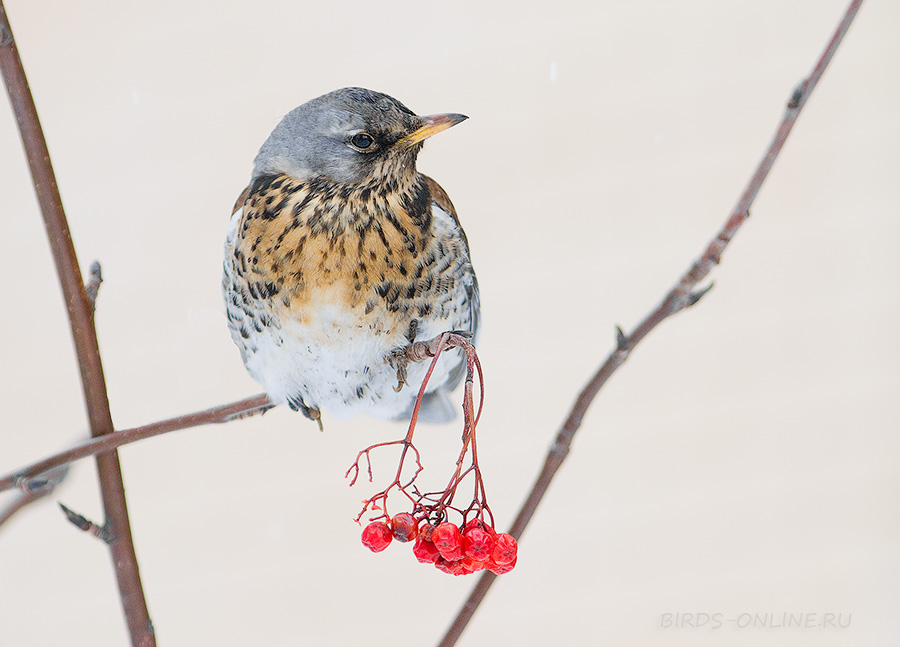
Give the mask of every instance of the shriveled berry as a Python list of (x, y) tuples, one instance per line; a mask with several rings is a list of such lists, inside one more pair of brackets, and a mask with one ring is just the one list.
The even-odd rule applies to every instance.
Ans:
[(515, 562), (517, 555), (517, 544), (515, 539), (510, 535), (506, 533), (501, 533), (494, 536), (495, 544), (491, 556), (493, 562), (499, 566), (504, 566)]
[(495, 530), (483, 520), (476, 517), (467, 521), (462, 530), (463, 535), (471, 528), (477, 528), (483, 530), (493, 537), (496, 534)]
[(424, 540), (421, 535), (416, 540), (413, 549), (413, 553), (417, 560), (422, 563), (433, 564), (441, 556), (433, 542)]
[(418, 535), (426, 541), (432, 541), (432, 533), (436, 526), (428, 523), (419, 529)]
[(383, 551), (392, 542), (392, 532), (390, 528), (386, 523), (378, 521), (369, 523), (363, 530), (361, 539), (363, 544), (372, 551), (377, 553)]
[(513, 559), (513, 561), (507, 564), (503, 565), (499, 565), (492, 561), (486, 563), (486, 568), (496, 575), (504, 574), (511, 571), (515, 567), (517, 559)]
[(404, 543), (412, 540), (416, 538), (418, 531), (418, 524), (412, 514), (408, 513), (397, 513), (391, 520), (391, 527), (394, 539)]
[(431, 539), (434, 544), (443, 558), (449, 561), (456, 561), (462, 559), (464, 552), (462, 544), (462, 536), (457, 526), (449, 522), (444, 522), (437, 526), (432, 533)]
[(437, 561), (435, 563), (435, 567), (443, 572), (456, 576), (464, 575), (468, 573), (462, 563), (462, 560), (455, 560), (451, 561), (439, 556)]
[(467, 555), (460, 561), (465, 569), (470, 573), (477, 572), (489, 567), (491, 563), (487, 561), (475, 559)]
[(495, 546), (495, 538), (479, 527), (473, 526), (466, 529), (463, 535), (463, 548), (466, 555), (478, 561), (483, 561), (492, 557), (492, 553)]

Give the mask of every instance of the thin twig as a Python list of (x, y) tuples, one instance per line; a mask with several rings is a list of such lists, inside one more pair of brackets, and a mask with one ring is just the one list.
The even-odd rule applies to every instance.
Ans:
[[(528, 524), (554, 476), (569, 453), (572, 440), (588, 408), (601, 388), (642, 339), (666, 318), (696, 303), (706, 290), (694, 292), (696, 286), (720, 262), (722, 253), (737, 231), (749, 215), (749, 210), (792, 128), (800, 112), (841, 42), (860, 7), (862, 0), (853, 0), (833, 36), (809, 76), (796, 87), (788, 103), (785, 114), (769, 147), (733, 211), (720, 231), (709, 244), (701, 256), (682, 277), (657, 308), (641, 322), (630, 336), (624, 336), (619, 328), (616, 348), (586, 386), (577, 399), (548, 453), (543, 467), (526, 500), (513, 523), (510, 533), (518, 540)], [(497, 576), (487, 570), (481, 577), (441, 641), (438, 647), (450, 647), (456, 644), (466, 626)]]
[(114, 433), (86, 441), (61, 453), (55, 454), (0, 478), (0, 491), (16, 488), (22, 489), (33, 479), (55, 467), (117, 448), (123, 445), (170, 432), (210, 424), (227, 422), (266, 411), (272, 406), (264, 393), (240, 401), (130, 429), (119, 430)]
[(40, 491), (33, 493), (21, 493), (9, 504), (2, 510), (0, 510), (0, 527), (11, 519), (15, 514), (36, 501), (48, 495), (49, 492)]
[[(47, 146), (4, 5), (0, 0), (0, 67), (17, 120), (66, 305), (80, 370), (91, 434), (94, 438), (114, 431), (93, 318), (93, 307), (85, 289), (55, 178)], [(120, 465), (116, 451), (97, 455), (96, 461), (106, 519), (104, 524), (111, 537), (110, 546), (121, 599), (133, 646), (151, 647), (156, 644), (142, 586), (132, 538)]]

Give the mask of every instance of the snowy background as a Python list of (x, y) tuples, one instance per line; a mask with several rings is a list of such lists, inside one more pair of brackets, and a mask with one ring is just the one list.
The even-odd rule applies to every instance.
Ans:
[[(629, 331), (655, 305), (723, 223), (769, 141), (793, 88), (812, 67), (846, 7), (845, 0), (718, 0), (522, 3), (84, 2), (8, 0), (7, 8), (45, 129), (81, 265), (99, 258), (105, 271), (96, 320), (114, 420), (122, 429), (257, 394), (226, 331), (220, 293), (221, 248), (232, 204), (247, 182), (256, 150), (286, 110), (345, 84), (388, 92), (419, 113), (462, 112), (471, 120), (428, 143), (419, 165), (449, 191), (467, 231), (481, 286), (484, 321), (480, 350), (489, 390), (478, 444), (498, 525), (508, 527), (575, 395), (613, 346), (615, 323)], [(518, 568), (497, 582), (461, 640), (461, 645), (889, 645), (900, 640), (900, 517), (900, 313), (897, 181), (900, 171), (899, 3), (869, 0), (813, 95), (747, 222), (713, 276), (717, 285), (700, 305), (654, 330), (602, 392), (521, 545)], [(353, 517), (374, 486), (347, 487), (342, 475), (360, 447), (400, 436), (403, 427), (369, 420), (325, 421), (325, 432), (287, 410), (260, 418), (179, 432), (126, 447), (121, 453), (138, 557), (160, 645), (433, 645), (475, 583), (419, 565), (403, 545), (374, 556), (360, 545)], [(0, 471), (7, 472), (85, 437), (85, 415), (68, 324), (11, 110), (0, 105), (0, 188), (6, 272), (0, 380)], [(65, 523), (53, 499), (102, 521), (94, 465), (83, 460), (55, 495), (18, 515), (0, 530), (0, 639), (5, 645), (122, 645), (128, 642), (107, 549)], [(424, 479), (443, 481), (455, 453), (459, 429), (423, 426)], [(817, 614), (811, 628), (738, 627), (744, 614)], [(673, 613), (722, 614), (722, 627), (671, 626)], [(846, 628), (821, 627), (825, 613), (841, 614)], [(392, 464), (376, 461), (376, 479), (388, 479)]]

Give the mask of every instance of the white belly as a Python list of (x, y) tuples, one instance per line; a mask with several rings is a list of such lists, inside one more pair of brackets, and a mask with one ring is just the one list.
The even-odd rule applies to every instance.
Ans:
[[(273, 401), (283, 403), (300, 393), (306, 406), (324, 410), (336, 417), (345, 418), (360, 414), (383, 418), (401, 417), (409, 410), (427, 371), (430, 362), (409, 364), (407, 383), (399, 393), (394, 390), (398, 383), (397, 369), (385, 359), (391, 352), (405, 346), (409, 341), (398, 331), (390, 331), (376, 318), (361, 325), (358, 318), (335, 306), (319, 306), (315, 319), (307, 322), (290, 321), (282, 322), (281, 328), (267, 327), (255, 335), (256, 351), (247, 355), (246, 362), (248, 371), (262, 385)], [(445, 383), (453, 366), (459, 362), (459, 351), (451, 351), (442, 356), (429, 381), (429, 391), (433, 391)], [(444, 328), (425, 325), (419, 329), (417, 339), (424, 340), (443, 332)]]

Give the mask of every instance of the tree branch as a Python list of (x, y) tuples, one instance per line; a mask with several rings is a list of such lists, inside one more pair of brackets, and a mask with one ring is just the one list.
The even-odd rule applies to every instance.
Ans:
[(264, 412), (273, 406), (263, 393), (247, 399), (174, 418), (153, 423), (139, 427), (122, 430), (86, 441), (61, 453), (55, 454), (11, 473), (0, 478), (0, 491), (17, 488), (27, 491), (32, 489), (31, 484), (35, 478), (56, 467), (87, 457), (115, 449), (123, 445), (170, 432), (213, 423), (222, 423)]
[[(0, 0), (0, 67), (17, 121), (25, 150), (66, 305), (80, 370), (91, 435), (97, 437), (114, 431), (94, 324), (92, 304), (85, 289), (40, 122), (2, 0)], [(104, 524), (112, 539), (109, 543), (127, 623), (133, 646), (152, 647), (156, 642), (143, 591), (131, 534), (120, 464), (116, 451), (97, 455), (96, 460), (106, 520)]]
[[(809, 76), (798, 85), (787, 104), (784, 116), (767, 151), (761, 160), (743, 194), (722, 228), (707, 246), (701, 256), (679, 280), (666, 296), (660, 305), (639, 324), (629, 337), (623, 336), (620, 328), (615, 349), (579, 395), (548, 453), (543, 467), (526, 500), (513, 523), (510, 533), (518, 540), (527, 526), (553, 478), (569, 452), (573, 437), (580, 426), (588, 408), (601, 388), (642, 339), (664, 320), (683, 309), (696, 303), (706, 290), (694, 292), (695, 288), (721, 260), (721, 255), (749, 214), (749, 210), (783, 146), (800, 112), (841, 42), (860, 7), (862, 0), (853, 0), (827, 46)], [(456, 643), (497, 576), (487, 570), (481, 577), (441, 641), (438, 647), (451, 647)]]

